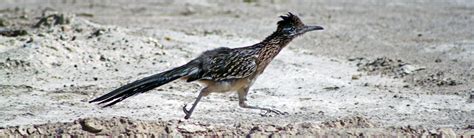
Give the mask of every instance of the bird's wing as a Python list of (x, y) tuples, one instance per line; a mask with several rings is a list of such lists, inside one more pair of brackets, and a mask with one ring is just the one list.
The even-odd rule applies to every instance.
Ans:
[(253, 53), (250, 53), (245, 51), (233, 49), (224, 48), (220, 48), (203, 53), (203, 57), (201, 70), (198, 75), (192, 77), (187, 81), (191, 81), (201, 79), (218, 81), (225, 80), (243, 78), (247, 77), (253, 74), (257, 70), (256, 58)]
[(228, 54), (215, 56), (212, 60), (208, 72), (203, 75), (203, 79), (218, 80), (223, 80), (232, 79), (243, 78), (247, 77), (255, 72), (257, 67), (256, 62), (256, 60), (254, 56), (244, 54), (240, 54), (240, 52), (231, 52)]

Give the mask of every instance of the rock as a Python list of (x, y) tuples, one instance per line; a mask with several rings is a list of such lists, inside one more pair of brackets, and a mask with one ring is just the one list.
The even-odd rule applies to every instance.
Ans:
[(438, 133), (435, 129), (431, 129), (427, 131), (429, 132), (428, 133), (431, 135), (438, 135)]
[(426, 69), (425, 67), (421, 67), (407, 64), (402, 66), (401, 65), (401, 69), (402, 73), (407, 74), (411, 74), (417, 71), (425, 70)]
[(87, 17), (94, 17), (94, 14), (90, 13), (77, 13), (76, 16)]
[(359, 75), (352, 75), (352, 80), (356, 80), (360, 79), (361, 75), (360, 77), (360, 73)]
[(311, 123), (307, 122), (302, 123), (300, 124), (301, 128), (313, 128), (315, 125)]
[(71, 22), (72, 18), (70, 15), (54, 13), (51, 13), (51, 14), (41, 17), (39, 21), (33, 26), (36, 27), (46, 26), (50, 27), (56, 25), (60, 25), (69, 24)]
[(185, 124), (183, 125), (179, 125), (178, 128), (181, 132), (189, 132), (187, 133), (201, 132), (208, 131), (205, 128), (199, 125), (189, 124)]
[(451, 138), (455, 138), (456, 136), (455, 131), (454, 133), (453, 129), (449, 128), (441, 128), (437, 130), (440, 132), (441, 137)]
[(472, 125), (469, 125), (465, 128), (468, 129), (474, 129), (474, 124), (470, 124)]
[(12, 37), (23, 36), (28, 34), (29, 33), (25, 30), (6, 30), (2, 29), (1, 31), (0, 29), (0, 34), (1, 36)]
[(6, 131), (8, 130), (5, 129), (0, 129), (0, 136), (4, 136), (8, 133)]
[(266, 132), (275, 132), (279, 130), (277, 129), (273, 126), (269, 125), (271, 126), (267, 126), (265, 129)]
[(467, 102), (470, 103), (474, 103), (474, 89), (470, 94), (470, 95)]
[(104, 34), (106, 30), (101, 28), (102, 29), (98, 29), (91, 34), (88, 38), (91, 38), (100, 36)]
[(100, 56), (99, 60), (102, 61), (106, 61), (107, 59), (104, 55), (100, 55)]
[(27, 132), (28, 134), (32, 134), (35, 133), (36, 129), (33, 127), (29, 127), (28, 129), (27, 127)]
[(300, 101), (305, 101), (313, 99), (309, 97), (305, 97), (303, 98), (299, 98)]
[(61, 40), (65, 41), (69, 39), (68, 37), (64, 35), (60, 35), (60, 40)]
[(217, 128), (216, 127), (211, 125), (210, 125), (206, 127), (208, 131), (209, 130), (213, 130)]
[(4, 27), (8, 25), (8, 22), (4, 19), (0, 18), (0, 27)]
[(187, 16), (191, 15), (196, 13), (196, 11), (192, 6), (188, 5), (186, 5), (185, 10), (186, 11), (181, 12), (182, 15)]
[(72, 30), (71, 27), (72, 26), (67, 25), (63, 25), (62, 27), (61, 25), (61, 30), (64, 32), (68, 32)]
[(39, 128), (36, 128), (38, 133), (41, 134), (45, 134), (43, 129), (38, 127)]
[(19, 126), (17, 129), (17, 130), (19, 134), (24, 136), (28, 135), (27, 130), (27, 129), (22, 126)]
[(330, 87), (326, 87), (322, 89), (329, 90), (338, 90), (341, 88), (338, 86), (334, 86)]
[(100, 125), (95, 123), (93, 120), (89, 119), (83, 119), (85, 120), (81, 120), (80, 123), (81, 125), (83, 130), (86, 131), (93, 133), (96, 133), (101, 132), (103, 127)]
[(263, 131), (263, 129), (261, 125), (257, 125), (255, 126), (254, 126), (251, 128), (251, 132), (258, 132), (261, 131), (259, 132)]

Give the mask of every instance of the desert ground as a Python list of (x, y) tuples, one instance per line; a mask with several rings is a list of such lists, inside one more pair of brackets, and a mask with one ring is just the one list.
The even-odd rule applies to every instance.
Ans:
[[(439, 135), (448, 137), (474, 135), (474, 0), (359, 0), (355, 1), (337, 0), (277, 0), (267, 1), (253, 0), (233, 1), (199, 0), (170, 1), (154, 0), (135, 1), (125, 0), (84, 1), (78, 0), (0, 0), (0, 135), (82, 135), (135, 136), (148, 135), (157, 136), (238, 135), (242, 136), (333, 135), (365, 136), (376, 135)], [(191, 119), (185, 121), (182, 106), (193, 102), (201, 88), (199, 84), (176, 81), (128, 99), (109, 108), (102, 108), (87, 101), (135, 80), (184, 64), (204, 51), (220, 47), (239, 47), (252, 45), (262, 40), (276, 29), (276, 22), (289, 11), (299, 16), (304, 23), (323, 26), (326, 30), (308, 33), (292, 41), (276, 58), (254, 84), (248, 98), (249, 104), (278, 109), (289, 113), (285, 115), (265, 114), (259, 111), (239, 107), (236, 93), (212, 94), (201, 101)]]

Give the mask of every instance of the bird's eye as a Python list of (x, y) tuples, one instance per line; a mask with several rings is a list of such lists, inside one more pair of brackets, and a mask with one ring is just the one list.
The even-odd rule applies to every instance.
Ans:
[(283, 31), (286, 32), (291, 32), (295, 30), (295, 28), (291, 26), (289, 27), (287, 27), (283, 28)]

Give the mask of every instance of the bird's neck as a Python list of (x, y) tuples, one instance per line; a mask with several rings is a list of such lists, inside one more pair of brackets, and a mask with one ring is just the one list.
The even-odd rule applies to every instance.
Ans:
[(279, 47), (281, 49), (287, 46), (293, 39), (292, 37), (285, 36), (277, 32), (275, 32), (273, 33), (262, 41), (261, 44), (265, 45), (263, 46)]
[(266, 38), (261, 42), (258, 44), (261, 46), (261, 50), (264, 54), (265, 52), (269, 54), (270, 54), (271, 58), (272, 59), (285, 47), (293, 40), (293, 37), (291, 37), (285, 36), (277, 32), (275, 32)]
[(279, 53), (293, 38), (289, 38), (285, 36), (281, 35), (277, 33), (273, 33), (273, 34), (269, 36), (263, 41), (258, 44), (259, 47), (261, 47), (258, 53), (258, 63), (257, 61), (258, 66), (257, 70), (259, 70), (259, 73), (263, 72), (263, 71), (266, 67)]

